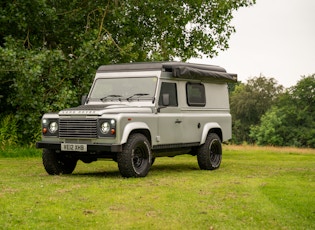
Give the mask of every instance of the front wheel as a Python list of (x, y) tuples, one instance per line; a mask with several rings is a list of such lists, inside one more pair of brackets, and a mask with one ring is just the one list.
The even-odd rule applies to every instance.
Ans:
[(199, 164), (200, 169), (205, 170), (214, 170), (220, 167), (221, 162), (222, 158), (222, 148), (221, 141), (218, 135), (214, 133), (210, 133), (207, 137), (206, 141), (203, 145), (199, 147), (197, 154), (198, 166)]
[(77, 159), (69, 157), (64, 156), (54, 150), (47, 149), (43, 149), (42, 158), (44, 167), (47, 173), (51, 175), (70, 174), (74, 171), (75, 168), (77, 163)]
[(123, 148), (123, 151), (117, 155), (117, 159), (118, 165), (120, 172), (123, 177), (145, 177), (148, 173), (151, 167), (152, 155), (150, 144), (146, 137), (141, 134), (137, 133), (135, 134), (131, 134)]

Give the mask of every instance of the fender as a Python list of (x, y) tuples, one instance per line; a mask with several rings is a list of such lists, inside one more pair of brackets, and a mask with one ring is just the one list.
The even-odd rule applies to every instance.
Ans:
[(123, 136), (122, 136), (120, 144), (125, 144), (127, 141), (130, 134), (133, 130), (140, 129), (144, 129), (149, 130), (150, 133), (150, 130), (147, 124), (143, 122), (133, 122), (128, 124), (127, 124), (124, 129), (123, 132)]
[(200, 144), (201, 145), (205, 143), (207, 136), (209, 132), (209, 130), (214, 129), (212, 128), (217, 128), (221, 130), (222, 130), (221, 126), (218, 123), (214, 122), (210, 122), (212, 123), (207, 123), (204, 125), (202, 134)]

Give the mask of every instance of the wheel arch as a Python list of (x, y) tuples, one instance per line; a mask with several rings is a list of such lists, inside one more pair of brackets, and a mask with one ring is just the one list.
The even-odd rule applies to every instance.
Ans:
[(204, 127), (202, 134), (200, 145), (204, 144), (209, 133), (214, 133), (218, 135), (222, 143), (223, 137), (222, 129), (221, 127), (218, 123), (214, 122), (212, 123), (207, 123)]
[(126, 125), (122, 135), (121, 144), (125, 144), (127, 141), (129, 136), (134, 133), (140, 133), (144, 135), (148, 140), (151, 145), (152, 143), (151, 134), (150, 129), (146, 123), (142, 122), (134, 122)]

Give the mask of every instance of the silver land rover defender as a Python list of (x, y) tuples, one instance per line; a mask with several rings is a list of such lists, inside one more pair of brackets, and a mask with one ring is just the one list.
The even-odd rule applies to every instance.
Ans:
[(112, 159), (117, 162), (120, 173), (124, 177), (146, 177), (156, 157), (171, 156), (182, 154), (196, 155), (200, 169), (207, 170), (213, 170), (219, 168), (222, 157), (222, 151), (221, 142), (231, 139), (231, 117), (230, 113), (227, 82), (236, 82), (237, 75), (228, 73), (222, 68), (217, 66), (175, 62), (153, 62), (151, 63), (141, 63), (119, 64), (102, 66), (97, 70), (94, 82), (88, 95), (82, 98), (82, 105), (74, 108), (65, 109), (57, 113), (46, 113), (42, 119), (42, 140), (36, 143), (37, 148), (43, 148), (42, 160), (47, 174), (71, 174), (75, 168), (78, 160), (88, 163), (104, 158)]

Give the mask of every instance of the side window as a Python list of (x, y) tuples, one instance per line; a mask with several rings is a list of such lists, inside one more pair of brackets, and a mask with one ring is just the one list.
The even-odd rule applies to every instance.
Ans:
[(162, 106), (178, 106), (177, 95), (177, 90), (176, 83), (174, 83), (162, 82), (160, 94), (159, 99), (159, 105)]
[(203, 84), (199, 83), (188, 83), (186, 84), (186, 88), (187, 104), (190, 106), (197, 106), (201, 107), (205, 106), (206, 102), (205, 92), (205, 88)]

